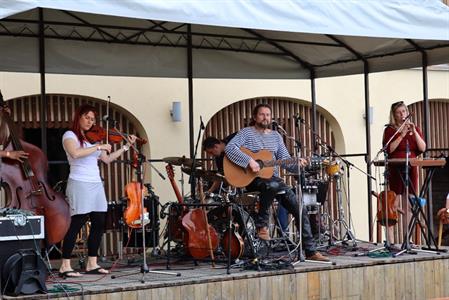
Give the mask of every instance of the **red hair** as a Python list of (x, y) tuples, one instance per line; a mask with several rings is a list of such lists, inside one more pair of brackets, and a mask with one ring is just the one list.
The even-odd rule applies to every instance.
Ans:
[(83, 145), (86, 140), (84, 136), (82, 135), (80, 126), (79, 121), (82, 116), (90, 112), (94, 113), (95, 117), (97, 117), (97, 112), (94, 106), (87, 104), (83, 104), (76, 110), (74, 115), (73, 118), (71, 130), (75, 133), (78, 138), (80, 142), (80, 146), (83, 147)]

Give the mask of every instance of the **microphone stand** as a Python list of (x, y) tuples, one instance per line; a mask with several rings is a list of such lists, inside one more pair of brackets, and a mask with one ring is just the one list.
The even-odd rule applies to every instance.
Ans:
[[(388, 152), (387, 150), (391, 143), (395, 138), (399, 132), (401, 132), (405, 125), (407, 120), (411, 117), (411, 113), (410, 115), (406, 117), (400, 127), (396, 130), (392, 136), (382, 148), (378, 152), (373, 160), (369, 163), (370, 165), (377, 160), (380, 153), (384, 153), (384, 168), (385, 166), (384, 175), (384, 204), (380, 200), (381, 205), (385, 204), (384, 214), (385, 226), (385, 239), (383, 247), (378, 248), (368, 251), (368, 253), (375, 252), (381, 250), (388, 250), (391, 254), (392, 249), (389, 237), (389, 232), (388, 228), (389, 223), (388, 214), (389, 209), (388, 204), (388, 174), (389, 170), (388, 163)], [(408, 158), (406, 164), (408, 170)], [(408, 152), (406, 156), (408, 157)]]
[[(145, 240), (146, 236), (146, 232), (145, 227), (147, 224), (145, 217), (144, 208), (144, 195), (142, 190), (144, 185), (143, 184), (143, 165), (146, 160), (145, 156), (142, 152), (138, 151), (136, 147), (131, 144), (131, 145), (136, 152), (138, 157), (137, 162), (136, 172), (138, 185), (138, 188), (141, 189), (141, 197), (140, 201), (141, 209), (140, 219), (140, 223), (142, 230), (142, 242), (143, 260), (142, 264), (140, 268), (140, 272), (138, 272), (142, 274), (140, 281), (141, 283), (145, 283), (145, 274), (148, 273), (166, 275), (181, 276), (181, 274), (179, 273), (168, 272), (152, 270), (150, 271), (149, 265), (147, 264), (146, 251), (146, 242)], [(134, 275), (138, 273), (130, 273), (116, 276), (112, 274), (111, 279), (119, 278)], [(127, 140), (121, 132), (117, 130), (122, 137)], [(156, 224), (152, 224), (153, 227)], [(153, 230), (154, 233), (154, 227)]]
[(196, 189), (196, 157), (199, 143), (201, 135), (201, 133), (205, 128), (204, 124), (202, 120), (202, 118), (200, 115), (200, 127), (198, 133), (195, 149), (192, 159), (192, 163), (190, 167), (191, 171), (189, 182), (191, 186), (191, 196), (193, 200), (195, 199)]
[(301, 262), (309, 262), (323, 264), (334, 264), (333, 262), (309, 260), (306, 260), (303, 254), (303, 220), (302, 222), (303, 216), (303, 196), (301, 183), (304, 179), (305, 174), (300, 162), (300, 158), (302, 145), (300, 139), (297, 140), (293, 137), (288, 135), (284, 128), (278, 124), (277, 130), (280, 134), (293, 141), (295, 145), (294, 147), (295, 151), (294, 156), (296, 159), (296, 168), (299, 173), (300, 177), (296, 184), (295, 188), (297, 201), (298, 205), (298, 213), (299, 221), (298, 219), (299, 227), (299, 246), (298, 261), (297, 261), (291, 265), (295, 266)]
[[(353, 167), (372, 180), (376, 181), (376, 178), (366, 172), (344, 158), (338, 153), (319, 136), (304, 120), (298, 116), (295, 116), (295, 122), (297, 127), (300, 128), (300, 123), (304, 124), (306, 129), (311, 132), (315, 140), (316, 144), (329, 153), (332, 157), (336, 157), (340, 159), (346, 165), (347, 171), (348, 188), (347, 196), (347, 200), (349, 223), (349, 227), (344, 219), (343, 212), (341, 194), (340, 182), (341, 178), (336, 178), (337, 188), (337, 194), (339, 205), (339, 219), (331, 223), (341, 223), (347, 232), (342, 236), (340, 231), (340, 237), (343, 236), (342, 242), (344, 241), (344, 237), (348, 237), (348, 240), (353, 240), (353, 247), (355, 248), (357, 244), (356, 243), (357, 240), (353, 232), (352, 227), (350, 205), (349, 173), (349, 169), (351, 166)], [(329, 247), (334, 243), (332, 241), (333, 237), (333, 224), (331, 229), (329, 227)]]

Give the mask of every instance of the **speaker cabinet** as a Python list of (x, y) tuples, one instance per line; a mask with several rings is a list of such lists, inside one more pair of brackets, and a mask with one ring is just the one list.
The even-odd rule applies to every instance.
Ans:
[(41, 257), (35, 249), (25, 249), (23, 250), (18, 250), (7, 258), (2, 267), (2, 292), (8, 295), (15, 296), (22, 294), (28, 295), (38, 293), (43, 293), (48, 292), (45, 285), (46, 275), (47, 273), (45, 264)]

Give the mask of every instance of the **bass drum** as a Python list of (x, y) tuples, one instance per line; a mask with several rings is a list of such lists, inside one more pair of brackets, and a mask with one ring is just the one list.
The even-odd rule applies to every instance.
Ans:
[[(247, 257), (252, 255), (250, 249), (251, 251), (250, 241), (254, 241), (256, 234), (256, 226), (254, 221), (252, 217), (244, 209), (233, 206), (232, 213), (233, 221), (238, 224), (238, 232), (242, 238), (244, 242), (244, 249), (243, 256)], [(219, 237), (221, 241), (228, 227), (229, 222), (228, 207), (221, 206), (213, 209), (208, 212), (208, 218), (209, 224), (213, 226)]]

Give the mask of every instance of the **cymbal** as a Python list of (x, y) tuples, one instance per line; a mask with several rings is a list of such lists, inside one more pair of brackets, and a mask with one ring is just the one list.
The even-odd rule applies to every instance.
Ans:
[[(225, 179), (225, 177), (221, 174), (216, 171), (211, 170), (195, 169), (196, 176), (203, 179), (210, 181), (224, 181)], [(191, 175), (192, 173), (192, 169), (187, 167), (181, 167), (181, 170), (185, 173)]]
[[(180, 166), (186, 166), (191, 167), (193, 162), (193, 160), (184, 156), (180, 157), (168, 157), (162, 158), (163, 161), (169, 164)], [(201, 162), (197, 160), (195, 162), (195, 167), (199, 167), (201, 166)]]

